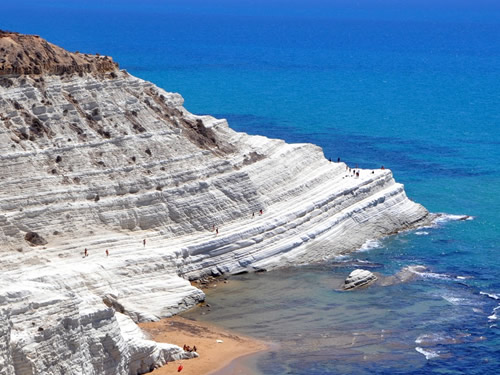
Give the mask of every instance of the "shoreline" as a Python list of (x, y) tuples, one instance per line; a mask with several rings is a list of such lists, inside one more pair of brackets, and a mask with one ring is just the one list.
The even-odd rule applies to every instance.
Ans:
[[(148, 335), (151, 340), (173, 344), (180, 346), (187, 345), (191, 347), (196, 346), (199, 357), (186, 360), (181, 360), (170, 362), (150, 373), (160, 375), (178, 373), (178, 366), (182, 363), (185, 373), (201, 375), (216, 375), (225, 368), (233, 364), (234, 360), (267, 350), (271, 346), (259, 340), (242, 335), (236, 334), (215, 325), (208, 323), (191, 320), (178, 316), (174, 316), (155, 322), (140, 323), (139, 327)], [(215, 341), (222, 340), (222, 342)]]

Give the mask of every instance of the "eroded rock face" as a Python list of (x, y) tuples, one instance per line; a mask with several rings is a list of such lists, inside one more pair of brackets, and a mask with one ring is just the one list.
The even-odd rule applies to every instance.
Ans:
[(47, 244), (47, 241), (41, 236), (38, 233), (34, 232), (27, 232), (25, 235), (24, 239), (29, 243), (34, 246), (38, 246)]
[(10, 311), (3, 309), (5, 310), (0, 310), (0, 375), (7, 375), (14, 374), (14, 369), (12, 356), (11, 343), (11, 323), (9, 319)]
[[(72, 53), (50, 43), (36, 35), (25, 35), (17, 33), (0, 30), (0, 76), (11, 75), (24, 75), (29, 74), (40, 75), (59, 74), (57, 75), (79, 73), (77, 74), (90, 73), (109, 73), (117, 71), (118, 64), (114, 63), (110, 57), (106, 56)], [(13, 82), (7, 77), (0, 77), (0, 86), (9, 88)]]
[(377, 280), (377, 277), (371, 272), (367, 270), (359, 269), (355, 269), (357, 270), (352, 271), (346, 279), (344, 286), (344, 290), (350, 290), (355, 288), (359, 288), (370, 284)]
[[(8, 301), (3, 300), (2, 306), (8, 303), (11, 310), (0, 313), (0, 374), (10, 375), (25, 374), (90, 374), (94, 375), (105, 374), (111, 375), (120, 374), (140, 374), (148, 372), (160, 365), (172, 360), (193, 358), (193, 353), (184, 352), (179, 346), (158, 343), (148, 340), (133, 321), (128, 317), (94, 301), (90, 303), (94, 297), (88, 294), (77, 295), (54, 289), (50, 291), (45, 283), (27, 285), (24, 289), (19, 288), (15, 293), (11, 293)], [(24, 309), (21, 314), (17, 309)]]
[[(134, 374), (167, 358), (167, 353), (185, 354), (138, 340), (133, 322), (159, 319), (192, 307), (204, 298), (203, 292), (191, 286), (187, 279), (314, 261), (358, 249), (368, 238), (375, 238), (429, 222), (431, 216), (422, 206), (410, 201), (389, 170), (360, 170), (359, 178), (347, 171), (344, 163), (328, 163), (319, 147), (308, 144), (288, 144), (284, 141), (232, 131), (225, 120), (193, 115), (183, 107), (183, 98), (119, 70), (108, 72), (99, 57), (94, 68), (68, 55), (75, 70), (65, 74), (56, 74), (60, 69), (44, 62), (54, 47), (41, 40), (35, 50), (43, 56), (36, 61), (44, 75), (39, 75), (31, 65), (2, 69), (9, 74), (0, 86), (0, 235), (2, 258), (0, 265), (0, 306), (13, 307), (0, 329), (6, 335), (0, 339), (0, 370), (26, 374), (67, 372), (69, 368), (82, 368), (86, 374)], [(27, 244), (23, 236), (31, 230), (47, 240), (43, 253)], [(32, 55), (22, 36), (6, 35), (2, 41)], [(46, 362), (35, 353), (44, 353), (55, 360)], [(0, 54), (7, 61), (13, 61), (5, 49)], [(128, 337), (119, 319), (125, 316)]]

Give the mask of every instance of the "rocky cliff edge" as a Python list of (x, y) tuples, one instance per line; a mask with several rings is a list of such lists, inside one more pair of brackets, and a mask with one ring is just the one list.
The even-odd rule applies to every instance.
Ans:
[(0, 43), (0, 121), (0, 303), (0, 375), (63, 374), (142, 374), (170, 359), (190, 356), (179, 348), (149, 341), (136, 329), (135, 322), (159, 319), (189, 308), (205, 298), (203, 293), (187, 281), (206, 276), (266, 269), (301, 262), (313, 262), (359, 248), (368, 238), (376, 238), (430, 222), (428, 210), (408, 199), (402, 185), (395, 181), (390, 170), (351, 170), (346, 164), (328, 162), (317, 145), (291, 143), (232, 131), (225, 120), (190, 114), (183, 106), (183, 98), (117, 69), (110, 58), (69, 53), (37, 37), (1, 32)]

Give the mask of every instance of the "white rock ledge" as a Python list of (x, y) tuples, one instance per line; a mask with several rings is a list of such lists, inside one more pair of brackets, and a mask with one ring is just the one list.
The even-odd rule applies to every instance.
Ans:
[[(390, 170), (361, 170), (356, 178), (343, 163), (328, 163), (319, 147), (308, 144), (287, 144), (280, 140), (234, 132), (224, 120), (190, 114), (183, 106), (183, 98), (123, 72), (112, 75), (55, 76), (10, 78), (11, 87), (0, 86), (0, 237), (1, 245), (0, 282), (0, 375), (60, 374), (140, 374), (173, 359), (190, 356), (179, 347), (147, 341), (133, 323), (170, 316), (191, 307), (205, 298), (203, 293), (189, 284), (188, 279), (318, 260), (354, 250), (370, 238), (376, 238), (431, 222), (426, 209), (406, 198), (403, 186), (395, 182)], [(48, 244), (35, 247), (24, 239), (27, 232), (37, 232)]]

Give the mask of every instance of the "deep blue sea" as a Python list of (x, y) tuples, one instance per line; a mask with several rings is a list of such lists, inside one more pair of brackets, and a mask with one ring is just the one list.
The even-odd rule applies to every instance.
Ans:
[[(325, 374), (500, 374), (500, 362), (500, 198), (500, 1), (401, 1), (235, 0), (115, 1), (18, 1), (1, 4), (0, 29), (37, 34), (69, 50), (110, 55), (131, 73), (184, 96), (186, 108), (192, 112), (227, 118), (235, 130), (285, 139), (289, 142), (309, 142), (321, 145), (326, 156), (368, 168), (384, 166), (392, 170), (397, 180), (405, 184), (408, 196), (434, 212), (471, 215), (474, 221), (450, 221), (383, 239), (350, 256), (319, 265), (234, 277), (221, 290), (207, 294), (212, 311), (196, 310), (188, 314), (274, 343), (273, 350), (244, 360), (245, 373), (314, 375)], [(382, 275), (391, 275), (408, 265), (425, 265), (430, 270), (409, 283), (345, 293), (335, 288), (358, 263)]]

